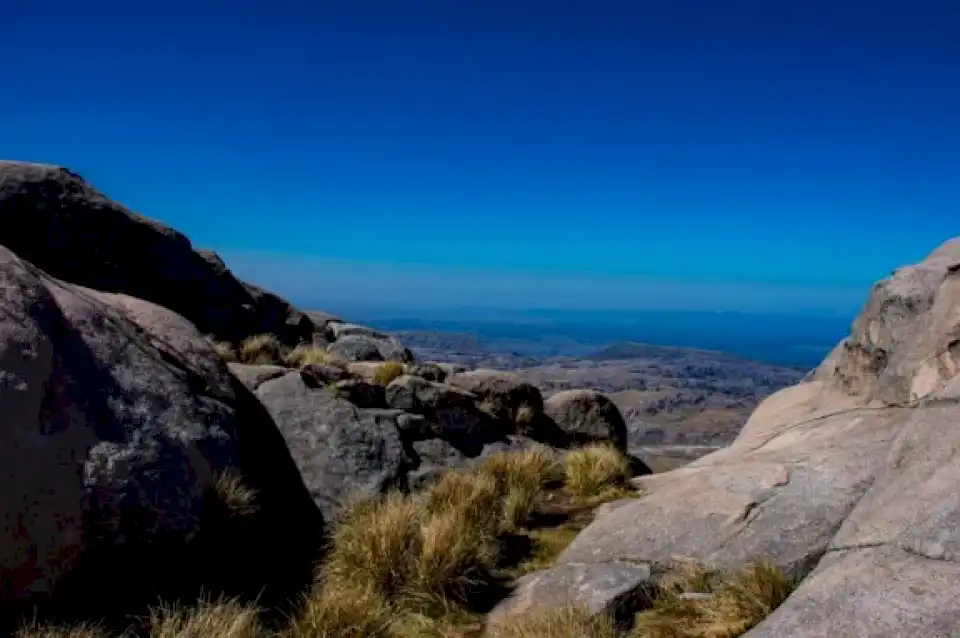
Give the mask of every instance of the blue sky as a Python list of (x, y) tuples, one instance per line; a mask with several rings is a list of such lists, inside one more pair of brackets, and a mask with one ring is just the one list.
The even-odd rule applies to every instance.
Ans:
[(960, 229), (960, 4), (953, 0), (878, 1), (830, 0), (533, 0), (197, 1), (148, 2), (0, 0), (0, 46), (4, 67), (0, 156), (68, 165), (115, 199), (187, 232), (196, 245), (218, 249), (238, 273), (312, 305), (499, 306), (853, 311), (862, 303), (871, 283), (899, 265), (917, 260)]

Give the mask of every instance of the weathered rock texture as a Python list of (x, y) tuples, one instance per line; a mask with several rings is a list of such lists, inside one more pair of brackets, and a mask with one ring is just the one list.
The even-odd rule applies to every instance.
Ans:
[[(322, 521), (273, 422), (244, 386), (231, 375), (210, 344), (191, 323), (170, 310), (134, 297), (97, 291), (58, 281), (0, 246), (0, 308), (0, 462), (5, 472), (0, 497), (0, 605), (7, 611), (17, 602), (55, 601), (59, 609), (78, 608), (95, 616), (97, 610), (121, 611), (127, 603), (220, 589), (256, 596), (263, 587), (293, 590), (309, 581), (309, 564), (322, 533)], [(235, 473), (255, 494), (256, 513), (232, 518), (215, 484), (224, 473)]]
[[(920, 264), (904, 268), (875, 286), (851, 333), (805, 382), (772, 395), (759, 406), (733, 444), (672, 472), (635, 479), (649, 496), (609, 508), (564, 551), (556, 567), (528, 581), (544, 583), (545, 592), (522, 590), (523, 601), (584, 600), (594, 609), (615, 609), (624, 596), (623, 564), (666, 570), (677, 557), (690, 557), (716, 567), (736, 567), (755, 557), (768, 557), (787, 570), (809, 576), (787, 602), (747, 636), (751, 637), (949, 635), (960, 625), (960, 496), (960, 429), (960, 261), (960, 239), (941, 246)], [(618, 571), (617, 586), (601, 605), (597, 594), (611, 578), (604, 567)], [(632, 584), (638, 593), (649, 585), (642, 570)], [(577, 565), (577, 581), (564, 589), (570, 568)], [(499, 613), (508, 613), (515, 600), (505, 602)]]
[[(276, 295), (236, 279), (215, 253), (196, 249), (177, 231), (138, 215), (101, 195), (75, 174), (59, 167), (0, 161), (0, 286), (4, 287), (0, 325), (0, 462), (6, 473), (0, 492), (0, 616), (19, 604), (45, 603), (95, 618), (142, 612), (159, 599), (197, 598), (199, 591), (256, 597), (259, 603), (273, 608), (309, 584), (327, 519), (336, 520), (351, 501), (387, 491), (422, 486), (444, 471), (501, 450), (521, 449), (540, 441), (565, 447), (565, 437), (545, 437), (551, 428), (528, 428), (534, 422), (550, 423), (538, 389), (513, 375), (415, 364), (409, 350), (392, 336), (319, 312), (301, 312)], [(306, 343), (347, 359), (293, 370), (285, 366), (225, 363), (215, 351), (213, 339), (237, 342), (259, 333), (274, 333), (286, 348)], [(408, 372), (385, 387), (378, 380), (378, 367), (387, 360), (405, 362)], [(567, 426), (615, 439), (619, 432), (605, 423), (564, 418)], [(223, 477), (239, 477), (245, 490), (227, 489)]]

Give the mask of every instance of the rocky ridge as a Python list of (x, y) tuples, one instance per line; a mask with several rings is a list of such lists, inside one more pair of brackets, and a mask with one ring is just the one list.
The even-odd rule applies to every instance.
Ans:
[[(589, 392), (545, 405), (540, 390), (511, 373), (416, 362), (408, 349), (390, 335), (319, 312), (304, 312), (269, 292), (237, 279), (215, 253), (195, 249), (186, 237), (105, 197), (73, 172), (56, 166), (0, 161), (0, 265), (4, 319), (0, 323), (0, 419), (7, 479), (1, 491), (4, 531), (0, 536), (0, 609), (10, 623), (20, 610), (40, 603), (69, 617), (138, 609), (157, 600), (196, 600), (202, 589), (270, 604), (291, 599), (308, 584), (327, 528), (351, 502), (395, 488), (405, 490), (424, 485), (446, 469), (465, 465), (494, 452), (545, 443), (561, 451), (586, 436), (601, 439), (607, 434), (625, 451), (623, 419), (602, 395)], [(277, 365), (226, 362), (217, 351), (265, 333), (276, 337)], [(295, 368), (283, 358), (298, 347), (324, 355)], [(385, 361), (401, 368), (397, 378), (379, 378)], [(243, 563), (227, 564), (242, 551)]]

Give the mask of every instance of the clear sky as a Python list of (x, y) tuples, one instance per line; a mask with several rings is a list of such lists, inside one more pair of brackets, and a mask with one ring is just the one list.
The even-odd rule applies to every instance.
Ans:
[(0, 51), (3, 55), (0, 156), (65, 164), (123, 203), (185, 231), (197, 245), (218, 249), (238, 273), (299, 299), (318, 303), (638, 308), (805, 309), (850, 312), (864, 301), (869, 285), (896, 266), (917, 260), (960, 229), (960, 3), (955, 0), (484, 0), (204, 1), (0, 0)]

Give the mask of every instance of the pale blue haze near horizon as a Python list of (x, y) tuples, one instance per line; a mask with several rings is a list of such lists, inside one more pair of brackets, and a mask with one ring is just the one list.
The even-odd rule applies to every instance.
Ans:
[(310, 306), (557, 308), (783, 311), (850, 315), (862, 304), (872, 282), (923, 256), (960, 230), (960, 4), (952, 0), (878, 1), (833, 0), (518, 1), (162, 2), (0, 0), (0, 48), (5, 58), (0, 156), (68, 165), (113, 198), (184, 231), (198, 246), (218, 249), (237, 273)]

